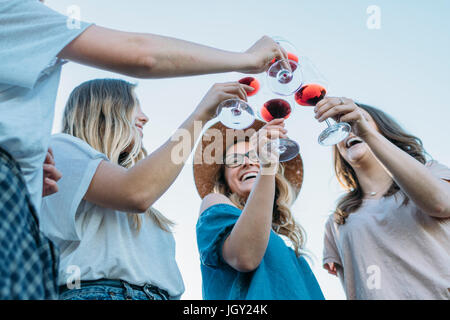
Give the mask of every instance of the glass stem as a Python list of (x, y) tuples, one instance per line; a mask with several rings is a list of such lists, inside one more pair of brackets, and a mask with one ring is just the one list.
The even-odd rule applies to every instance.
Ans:
[(237, 105), (233, 107), (231, 111), (232, 111), (233, 116), (240, 116), (242, 112), (239, 104), (237, 104)]
[(325, 121), (328, 127), (332, 126), (331, 125), (328, 119), (325, 120)]

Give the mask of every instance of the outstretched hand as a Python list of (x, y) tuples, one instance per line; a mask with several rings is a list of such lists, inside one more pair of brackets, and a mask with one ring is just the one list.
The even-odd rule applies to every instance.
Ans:
[(217, 106), (223, 101), (229, 99), (239, 99), (247, 102), (247, 92), (250, 92), (254, 90), (254, 88), (250, 86), (236, 82), (228, 82), (226, 83), (218, 83), (214, 84), (204, 97), (197, 107), (197, 112), (206, 116), (208, 120), (216, 116)]
[(240, 70), (241, 72), (254, 74), (264, 72), (269, 68), (271, 61), (275, 60), (284, 59), (288, 59), (287, 52), (280, 46), (271, 38), (267, 36), (264, 36), (260, 39), (251, 47), (245, 52), (248, 55), (252, 62), (252, 68), (245, 70)]

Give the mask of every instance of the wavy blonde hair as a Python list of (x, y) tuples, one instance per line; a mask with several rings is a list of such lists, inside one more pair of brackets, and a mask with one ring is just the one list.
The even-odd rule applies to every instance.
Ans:
[[(110, 162), (129, 169), (140, 160), (146, 157), (147, 153), (142, 144), (141, 136), (134, 124), (133, 114), (139, 103), (134, 91), (136, 85), (123, 80), (115, 79), (96, 79), (82, 83), (72, 91), (65, 107), (62, 124), (62, 132), (79, 138), (86, 142), (94, 149), (106, 155)], [(163, 230), (170, 232), (174, 223), (165, 217), (158, 211), (150, 207), (145, 213), (154, 220), (157, 225)], [(139, 214), (128, 213), (128, 217), (132, 219), (137, 231), (141, 229), (142, 222)]]
[[(275, 182), (276, 186), (272, 222), (272, 228), (276, 233), (287, 237), (290, 241), (294, 248), (296, 255), (299, 256), (304, 253), (303, 251), (306, 240), (306, 234), (304, 230), (299, 224), (295, 222), (290, 209), (295, 200), (295, 196), (290, 184), (284, 175), (284, 166), (280, 163), (278, 171), (275, 176)], [(215, 178), (214, 192), (222, 194), (228, 197), (233, 204), (242, 210), (246, 203), (247, 199), (240, 196), (232, 192), (227, 183), (225, 177), (225, 166), (222, 165)]]

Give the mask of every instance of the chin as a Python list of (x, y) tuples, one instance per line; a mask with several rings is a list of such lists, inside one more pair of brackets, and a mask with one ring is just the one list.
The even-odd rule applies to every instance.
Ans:
[(356, 163), (362, 160), (370, 151), (367, 145), (364, 143), (365, 144), (358, 145), (346, 150), (346, 154), (345, 158), (347, 162), (352, 163)]
[(239, 190), (236, 193), (242, 197), (248, 197), (253, 188), (254, 182), (252, 181), (253, 182), (248, 182), (239, 186)]

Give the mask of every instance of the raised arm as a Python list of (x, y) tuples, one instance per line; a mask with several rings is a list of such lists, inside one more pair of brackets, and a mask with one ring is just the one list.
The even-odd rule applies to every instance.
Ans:
[(436, 177), (421, 163), (399, 148), (388, 140), (368, 123), (362, 110), (350, 99), (342, 98), (345, 104), (340, 104), (337, 98), (328, 98), (323, 100), (317, 104), (317, 118), (321, 121), (329, 117), (335, 117), (341, 114), (340, 121), (353, 123), (356, 134), (366, 142), (375, 156), (389, 172), (394, 180), (399, 186), (416, 205), (428, 215), (439, 218), (450, 218), (450, 186), (449, 182)]
[(91, 66), (139, 78), (159, 78), (205, 74), (235, 71), (250, 73), (258, 73), (264, 71), (268, 66), (270, 61), (274, 58), (284, 57), (285, 53), (280, 48), (271, 38), (264, 36), (245, 52), (241, 53), (225, 51), (178, 39), (151, 34), (123, 32), (94, 25), (88, 28), (60, 52), (58, 57)]
[[(234, 82), (222, 84), (217, 84), (212, 87), (189, 118), (181, 125), (178, 132), (184, 132), (180, 140), (170, 139), (154, 152), (131, 168), (127, 169), (106, 161), (101, 162), (92, 180), (84, 199), (102, 206), (123, 211), (140, 213), (146, 211), (172, 184), (182, 169), (189, 155), (200, 132), (194, 129), (196, 120), (202, 125), (214, 115), (218, 104), (224, 100), (232, 98), (246, 99), (245, 91), (253, 88)], [(184, 146), (183, 153), (184, 159), (176, 159), (172, 157), (179, 154), (180, 146)]]
[[(223, 245), (222, 252), (223, 259), (232, 267), (241, 272), (248, 272), (252, 271), (258, 267), (266, 251), (272, 227), (273, 211), (275, 192), (275, 171), (272, 167), (268, 173), (265, 168), (261, 168), (245, 206), (240, 216), (229, 235), (225, 240)], [(285, 138), (285, 131), (282, 126), (282, 119), (276, 119), (269, 123), (266, 128), (272, 138), (280, 137)], [(202, 212), (210, 206), (219, 203), (231, 203), (226, 196), (212, 194), (204, 198), (202, 205)], [(263, 145), (267, 139), (261, 138), (260, 145)], [(264, 137), (259, 130), (260, 137)], [(271, 158), (272, 164), (275, 158)]]

